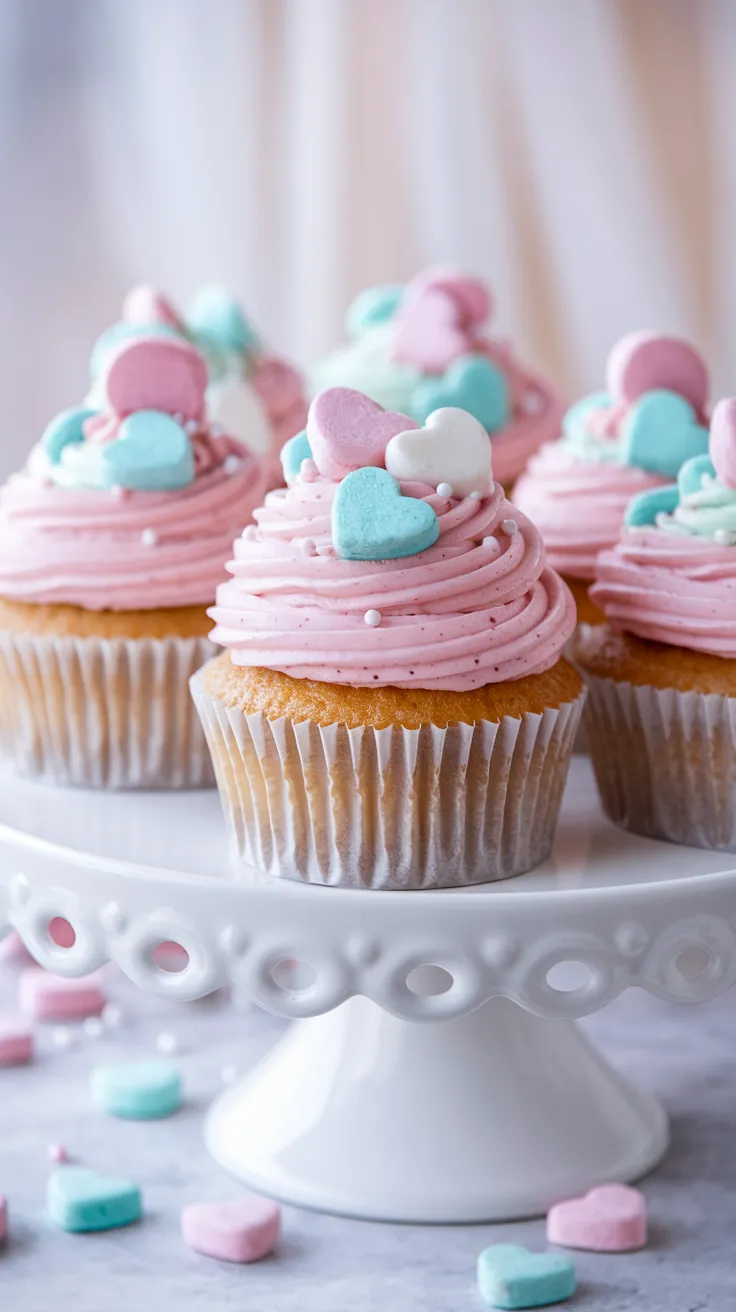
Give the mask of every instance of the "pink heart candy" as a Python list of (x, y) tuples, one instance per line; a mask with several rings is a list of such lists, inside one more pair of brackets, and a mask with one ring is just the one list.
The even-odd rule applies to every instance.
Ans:
[(400, 362), (413, 365), (428, 373), (442, 373), (452, 361), (473, 350), (473, 339), (461, 325), (461, 315), (455, 302), (443, 291), (431, 289), (409, 299), (397, 318), (392, 352), (393, 358)]
[(249, 380), (263, 403), (271, 419), (280, 419), (300, 400), (303, 394), (302, 377), (293, 366), (275, 357), (261, 356)]
[(485, 324), (490, 317), (492, 310), (492, 302), (489, 290), (482, 281), (451, 269), (436, 268), (427, 270), (412, 281), (407, 289), (407, 298), (413, 301), (415, 292), (421, 294), (431, 291), (441, 292), (452, 300), (459, 311), (461, 326), (466, 329), (478, 328)]
[(242, 1263), (254, 1262), (268, 1255), (277, 1244), (280, 1236), (281, 1216), (279, 1206), (270, 1200), (253, 1194), (246, 1194), (234, 1202), (209, 1202), (189, 1205), (183, 1208), (181, 1215), (182, 1236), (186, 1244), (195, 1251), (221, 1260)]
[(318, 395), (310, 406), (307, 423), (307, 432), (315, 464), (323, 477), (339, 480), (354, 470), (371, 466), (383, 467), (385, 450), (390, 439), (400, 432), (419, 427), (413, 420), (402, 414), (385, 410), (362, 393), (348, 388), (330, 388)]
[(152, 324), (165, 324), (176, 329), (182, 329), (182, 322), (170, 301), (162, 294), (147, 285), (139, 285), (131, 289), (123, 301), (122, 318), (127, 323), (143, 325)]
[(551, 1208), (547, 1217), (547, 1238), (549, 1242), (565, 1247), (602, 1252), (623, 1252), (642, 1248), (647, 1242), (647, 1220), (646, 1201), (639, 1190), (623, 1185), (609, 1184), (593, 1189), (584, 1196), (559, 1203)]
[(104, 389), (109, 407), (122, 417), (140, 410), (156, 410), (188, 419), (201, 420), (204, 416), (207, 369), (204, 359), (195, 348), (185, 342), (162, 337), (144, 337), (125, 340), (108, 360), (104, 380)]
[(710, 429), (709, 452), (719, 480), (727, 487), (736, 488), (736, 398), (728, 398), (719, 402), (713, 412)]
[(703, 416), (708, 401), (710, 382), (707, 366), (697, 351), (682, 339), (649, 331), (636, 331), (626, 335), (614, 346), (609, 355), (606, 370), (607, 387), (614, 400), (631, 404), (647, 392), (655, 390), (669, 390), (681, 396), (693, 406), (698, 416)]
[(21, 1014), (37, 1020), (61, 1021), (78, 1020), (94, 1016), (99, 1016), (107, 1000), (102, 981), (102, 974), (98, 971), (80, 978), (67, 978), (54, 975), (39, 967), (29, 967), (22, 972), (19, 983), (18, 1001)]

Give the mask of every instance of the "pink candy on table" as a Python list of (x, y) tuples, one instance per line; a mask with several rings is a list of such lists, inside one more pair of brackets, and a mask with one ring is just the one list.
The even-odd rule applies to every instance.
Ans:
[(585, 1195), (558, 1203), (550, 1209), (547, 1218), (547, 1238), (549, 1242), (564, 1247), (601, 1252), (623, 1252), (643, 1248), (647, 1239), (647, 1215), (645, 1198), (638, 1189), (619, 1184), (607, 1184), (594, 1189)]
[(191, 1249), (204, 1255), (231, 1262), (248, 1263), (256, 1261), (268, 1255), (276, 1245), (280, 1237), (281, 1215), (279, 1206), (268, 1199), (252, 1194), (246, 1194), (234, 1202), (192, 1204), (182, 1209), (181, 1228), (184, 1241)]
[(0, 1067), (7, 1067), (28, 1064), (33, 1058), (34, 1052), (33, 1037), (31, 1029), (18, 1015), (0, 1016)]
[(102, 975), (99, 971), (81, 978), (69, 979), (54, 975), (38, 967), (24, 969), (20, 977), (18, 1000), (20, 1009), (24, 1015), (40, 1021), (59, 1021), (82, 1020), (88, 1017), (99, 1016), (107, 1000), (102, 981)]

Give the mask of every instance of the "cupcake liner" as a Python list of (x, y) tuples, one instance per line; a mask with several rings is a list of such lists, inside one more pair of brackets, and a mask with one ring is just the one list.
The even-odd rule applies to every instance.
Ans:
[(550, 849), (584, 696), (541, 714), (439, 728), (428, 723), (420, 729), (322, 726), (228, 708), (206, 692), (201, 672), (192, 679), (192, 691), (213, 757), (220, 794), (231, 833), (234, 871), (255, 867), (268, 875), (313, 883), (372, 889), (423, 889), (483, 883), (516, 875), (541, 863)]
[(20, 773), (63, 784), (109, 789), (196, 788), (214, 784), (210, 755), (187, 688), (190, 677), (216, 650), (206, 638), (120, 639), (59, 637), (4, 631), (0, 633), (0, 753)]
[(635, 833), (684, 845), (736, 852), (736, 697), (642, 686), (595, 676), (585, 672), (588, 694), (585, 718), (588, 744), (604, 809), (615, 824)]

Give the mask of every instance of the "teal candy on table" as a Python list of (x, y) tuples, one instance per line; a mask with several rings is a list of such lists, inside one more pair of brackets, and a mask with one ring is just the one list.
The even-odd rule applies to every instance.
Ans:
[(568, 1257), (555, 1253), (533, 1253), (520, 1246), (509, 1244), (488, 1246), (480, 1255), (477, 1266), (478, 1288), (483, 1301), (491, 1308), (504, 1309), (528, 1309), (549, 1306), (572, 1297), (576, 1288), (575, 1267)]
[(61, 1229), (74, 1233), (86, 1233), (122, 1227), (138, 1222), (142, 1214), (142, 1201), (140, 1188), (130, 1180), (105, 1176), (91, 1170), (74, 1166), (64, 1166), (52, 1173), (48, 1181), (46, 1199), (49, 1218)]
[(91, 1089), (93, 1100), (99, 1109), (112, 1115), (129, 1119), (160, 1119), (171, 1115), (180, 1108), (182, 1100), (182, 1079), (180, 1069), (173, 1063), (160, 1058), (142, 1061), (118, 1063), (93, 1069), (91, 1077)]

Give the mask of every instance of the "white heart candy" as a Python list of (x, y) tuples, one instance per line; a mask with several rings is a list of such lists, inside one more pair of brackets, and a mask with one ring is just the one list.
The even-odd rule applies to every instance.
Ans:
[(423, 428), (399, 433), (388, 442), (385, 454), (385, 468), (399, 481), (428, 483), (435, 486), (441, 483), (449, 483), (455, 496), (467, 496), (474, 492), (487, 496), (493, 489), (491, 442), (483, 425), (465, 410), (453, 407), (437, 409), (429, 415)]

